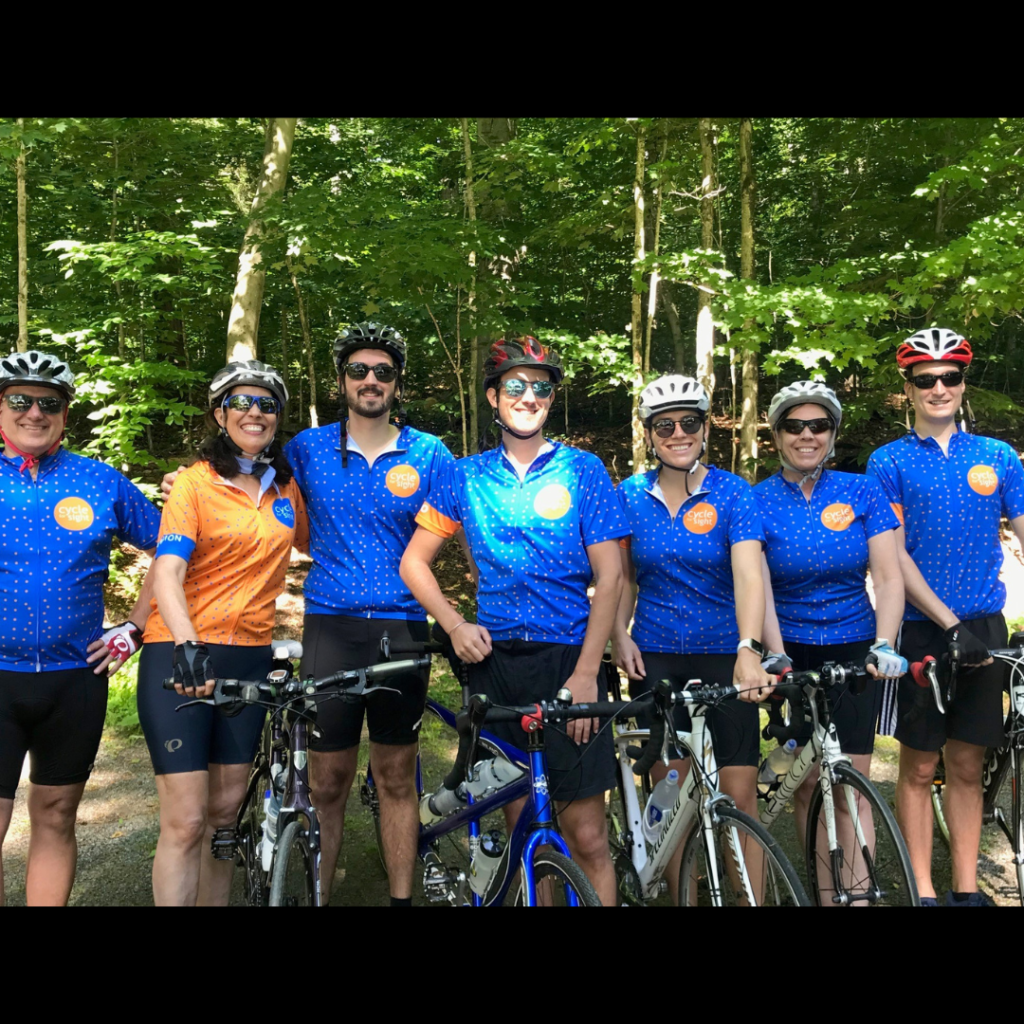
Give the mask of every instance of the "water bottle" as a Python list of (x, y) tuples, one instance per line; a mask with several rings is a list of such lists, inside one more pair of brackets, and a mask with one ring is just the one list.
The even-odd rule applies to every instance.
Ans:
[(469, 884), (473, 892), (481, 897), (485, 895), (501, 860), (505, 847), (505, 835), (499, 830), (492, 830), (479, 836), (479, 845), (471, 861)]
[(765, 760), (760, 767), (757, 779), (758, 792), (763, 796), (767, 796), (777, 788), (782, 777), (787, 774), (796, 759), (796, 751), (797, 743), (796, 739), (789, 739), (784, 745), (776, 747)]
[(500, 789), (523, 775), (525, 771), (502, 757), (495, 757), (490, 759), (477, 762), (465, 784), (465, 789), (473, 795), (475, 799), (480, 799), (487, 795)]
[(283, 802), (283, 764), (278, 763), (271, 766), (271, 780), (270, 789), (266, 792), (264, 800), (266, 816), (264, 822), (263, 837), (261, 843), (261, 859), (264, 872), (269, 872), (271, 865), (273, 850), (276, 842), (279, 812)]
[(661, 833), (665, 814), (673, 807), (678, 797), (680, 784), (678, 771), (672, 768), (666, 777), (656, 784), (645, 808), (642, 826), (643, 834), (648, 841), (653, 843), (657, 841)]

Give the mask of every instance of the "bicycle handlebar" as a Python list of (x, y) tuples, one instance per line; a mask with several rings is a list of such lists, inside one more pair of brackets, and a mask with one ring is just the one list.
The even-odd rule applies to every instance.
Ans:
[[(868, 674), (863, 664), (858, 662), (837, 663), (828, 662), (815, 671), (794, 672), (790, 671), (784, 674), (776, 685), (769, 700), (788, 700), (792, 706), (803, 708), (804, 701), (808, 697), (807, 688), (814, 690), (828, 690), (848, 682), (854, 684), (867, 678)], [(790, 739), (798, 739), (807, 726), (802, 711), (788, 723), (781, 721), (770, 721), (761, 734), (767, 739), (775, 739), (781, 744)], [(769, 705), (769, 713), (779, 710)]]

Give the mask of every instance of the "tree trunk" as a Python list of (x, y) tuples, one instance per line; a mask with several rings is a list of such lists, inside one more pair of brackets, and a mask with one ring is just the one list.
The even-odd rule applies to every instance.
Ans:
[(286, 257), (287, 265), (297, 298), (297, 303), (303, 342), (303, 346), (308, 365), (309, 381), (309, 414), (310, 426), (315, 427), (319, 425), (318, 420), (313, 349), (309, 327), (304, 302), (298, 281), (293, 269), (290, 257)]
[[(639, 282), (634, 275), (632, 298), (631, 333), (632, 341), (632, 359), (634, 370), (634, 384), (632, 432), (633, 474), (643, 472), (645, 467), (645, 443), (642, 424), (638, 413), (639, 397), (644, 382), (643, 369), (642, 300)], [(634, 184), (635, 239), (634, 260), (636, 265), (645, 258), (644, 189), (646, 129), (638, 124), (636, 146), (636, 164)]]
[[(270, 118), (268, 126), (263, 162), (263, 171), (250, 212), (250, 219), (240, 251), (238, 270), (229, 319), (227, 337), (227, 362), (256, 359), (259, 320), (265, 285), (265, 272), (259, 245), (263, 235), (263, 223), (259, 215), (269, 198), (284, 189), (297, 118)], [(311, 402), (311, 410), (315, 409), (315, 403)]]
[[(16, 160), (17, 194), (17, 225), (18, 271), (17, 299), (18, 303), (18, 328), (17, 351), (22, 352), (28, 351), (28, 276), (27, 253), (27, 206), (26, 183), (26, 152), (23, 139), (21, 139), (19, 153)], [(24, 118), (18, 118), (18, 127), (23, 134), (24, 128)]]
[[(712, 126), (709, 118), (700, 118), (698, 122), (702, 159), (702, 174), (700, 212), (702, 248), (709, 250), (714, 248), (714, 195), (716, 188), (712, 133)], [(700, 289), (698, 293), (698, 310), (696, 330), (696, 375), (711, 397), (715, 386), (713, 357), (714, 347), (714, 331), (710, 292)]]
[[(281, 328), (282, 360), (281, 373), (286, 392), (290, 395), (289, 378), (289, 362), (288, 353), (289, 329), (287, 313), (286, 309), (281, 308)], [(287, 430), (289, 420), (288, 411), (286, 407), (283, 425)]]
[(477, 118), (478, 139), (481, 143), (489, 147), (496, 147), (506, 143), (515, 136), (515, 118)]
[[(650, 275), (649, 286), (648, 312), (646, 325), (644, 351), (644, 375), (651, 373), (651, 339), (656, 317), (656, 306), (659, 282), (659, 275), (657, 270), (653, 270)], [(656, 202), (654, 222), (654, 239), (652, 251), (655, 256), (659, 255), (660, 247), (660, 231), (662, 212), (663, 181), (659, 176), (659, 181), (656, 191)], [(667, 155), (668, 137), (668, 130), (666, 125), (663, 132), (660, 162), (664, 163)]]
[[(742, 361), (742, 397), (740, 473), (750, 483), (756, 483), (758, 451), (757, 433), (758, 419), (758, 354), (748, 340), (744, 349)], [(754, 278), (754, 242), (753, 219), (755, 195), (755, 180), (752, 161), (752, 125), (750, 117), (741, 120), (740, 131), (741, 249), (741, 278), (752, 282)], [(754, 326), (749, 319), (743, 326), (746, 332)]]
[[(476, 299), (477, 265), (475, 248), (469, 252), (468, 260), (471, 271), (471, 280), (467, 306), (470, 317), (470, 379), (468, 383), (468, 397), (470, 416), (470, 437), (474, 445), (480, 445), (479, 419), (480, 359), (479, 340), (476, 327)], [(477, 213), (473, 187), (473, 170), (471, 145), (467, 118), (460, 118), (465, 162), (465, 206), (471, 229), (475, 232)], [(457, 342), (457, 359), (461, 364), (461, 332)], [(464, 439), (463, 457), (469, 455)]]
[(674, 298), (674, 293), (668, 281), (660, 282), (660, 291), (661, 303), (666, 315), (673, 341), (674, 353), (674, 372), (680, 374), (684, 372), (685, 361), (684, 344), (678, 311)]

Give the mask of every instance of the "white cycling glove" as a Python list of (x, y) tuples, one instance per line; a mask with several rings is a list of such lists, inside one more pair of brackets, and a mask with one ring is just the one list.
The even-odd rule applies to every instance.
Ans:
[(903, 675), (908, 669), (908, 662), (890, 646), (888, 640), (877, 640), (871, 647), (865, 661), (865, 666), (874, 664), (878, 671), (879, 676), (885, 678), (897, 678)]
[(105, 645), (110, 656), (116, 660), (125, 661), (138, 651), (142, 644), (143, 633), (135, 623), (128, 621), (119, 625), (111, 627), (103, 633), (101, 638)]

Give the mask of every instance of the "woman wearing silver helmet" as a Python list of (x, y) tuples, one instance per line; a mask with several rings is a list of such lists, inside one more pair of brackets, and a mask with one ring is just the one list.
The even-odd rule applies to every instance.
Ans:
[[(752, 488), (742, 478), (699, 461), (706, 447), (708, 394), (697, 380), (671, 374), (653, 381), (642, 391), (639, 414), (658, 467), (624, 480), (617, 492), (633, 534), (622, 543), (623, 568), (633, 586), (624, 587), (613, 633), (615, 662), (631, 678), (631, 696), (644, 691), (664, 677), (680, 685), (695, 677), (709, 683), (736, 685), (742, 702), (730, 700), (708, 714), (722, 786), (744, 812), (756, 817), (756, 775), (759, 756), (759, 720), (756, 702), (769, 694), (772, 682), (761, 667), (761, 633), (764, 614), (762, 563), (763, 532)], [(676, 708), (677, 729), (689, 729), (689, 716), (683, 707)], [(651, 775), (661, 779), (669, 770), (658, 764)], [(688, 769), (688, 760), (671, 764), (682, 774)], [(668, 871), (670, 887), (676, 887), (678, 870)]]
[[(841, 747), (861, 773), (868, 776), (882, 689), (874, 678), (896, 678), (906, 670), (906, 662), (893, 650), (903, 613), (904, 595), (894, 532), (900, 524), (877, 481), (867, 476), (824, 469), (833, 454), (843, 411), (834, 391), (816, 381), (800, 381), (781, 389), (770, 404), (769, 421), (782, 469), (755, 488), (767, 540), (765, 554), (767, 599), (764, 640), (772, 650), (786, 653), (797, 671), (815, 670), (828, 661), (863, 661), (872, 678), (859, 695), (844, 688), (832, 691), (833, 717)], [(817, 777), (804, 784), (794, 797), (800, 834), (805, 834), (809, 802)], [(873, 610), (865, 584), (869, 569), (876, 599)], [(846, 814), (845, 804), (835, 802), (842, 816)], [(810, 727), (799, 743), (810, 739)]]
[[(213, 830), (232, 824), (245, 793), (248, 772), (258, 743), (265, 712), (251, 705), (230, 718), (203, 704), (177, 711), (181, 698), (210, 696), (215, 678), (261, 679), (269, 672), (276, 599), (282, 591), (292, 547), (308, 548), (306, 509), (277, 435), (288, 393), (277, 370), (257, 361), (229, 364), (213, 378), (207, 422), (212, 431), (200, 447), (199, 460), (177, 476), (162, 517), (154, 574), (155, 609), (147, 626), (139, 676), (139, 713), (156, 774), (161, 828), (153, 868), (154, 901), (159, 905), (227, 905), (233, 863), (214, 860), (209, 847)], [(162, 681), (173, 675), (177, 693), (162, 689)]]

